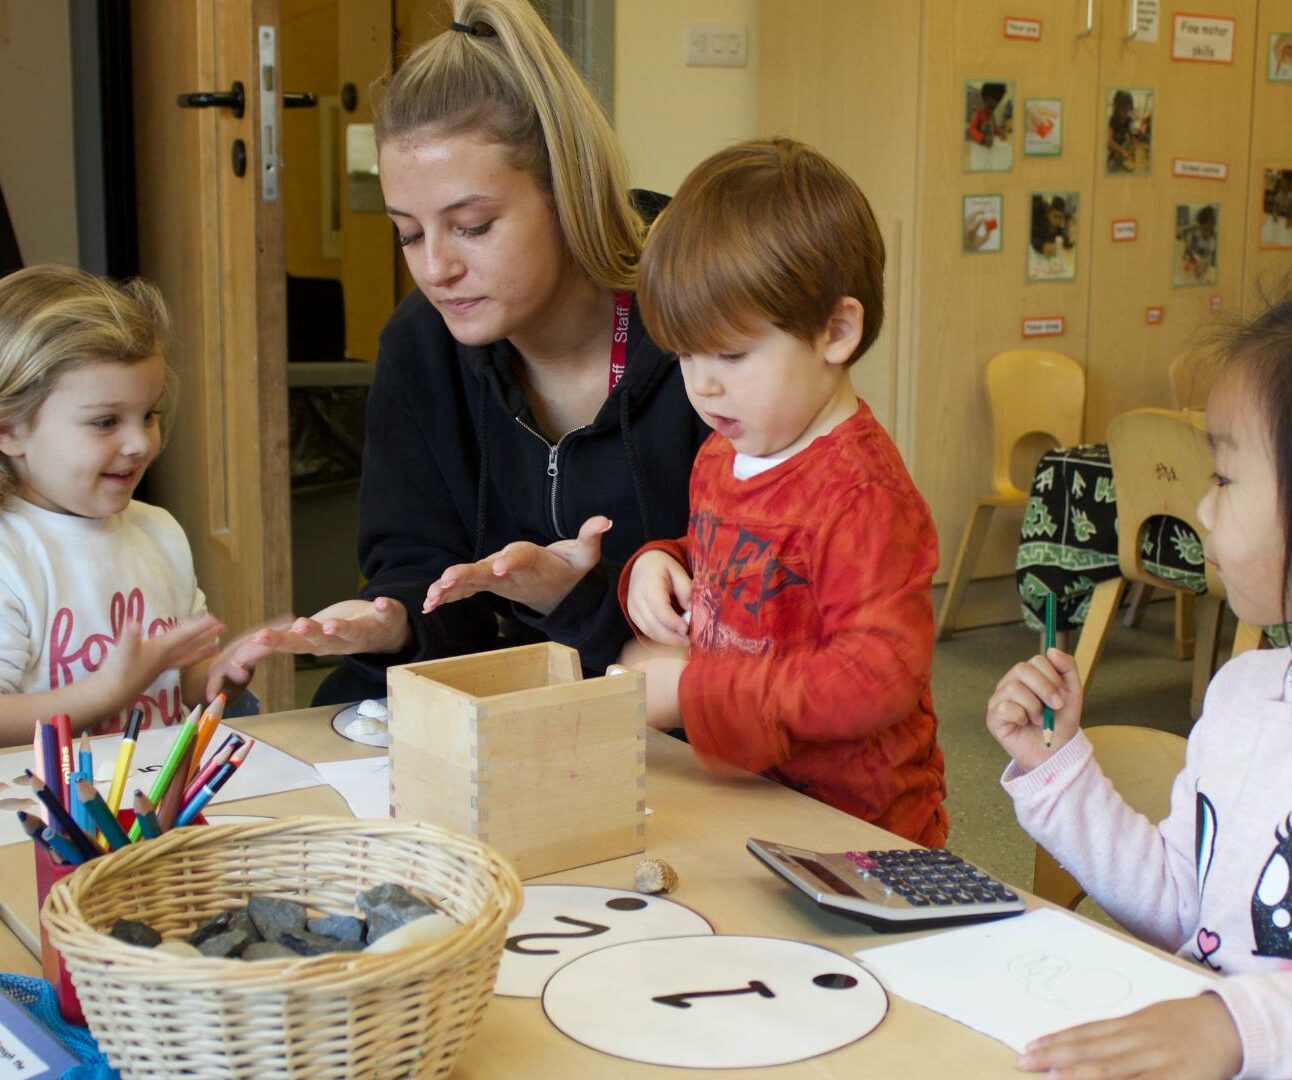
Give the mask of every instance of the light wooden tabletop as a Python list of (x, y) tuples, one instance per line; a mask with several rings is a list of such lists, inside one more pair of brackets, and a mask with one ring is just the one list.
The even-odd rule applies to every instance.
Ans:
[[(910, 846), (885, 832), (770, 781), (755, 776), (714, 777), (700, 767), (687, 745), (655, 732), (648, 732), (647, 804), (654, 812), (647, 820), (647, 851), (670, 862), (681, 882), (671, 897), (705, 915), (719, 933), (773, 936), (814, 943), (844, 953), (903, 939), (822, 911), (762, 867), (744, 850), (746, 837), (755, 836), (823, 851)], [(892, 998), (887, 1018), (869, 1036), (834, 1052), (777, 1070), (784, 1077), (998, 1077), (1013, 1074), (1014, 1053), (1002, 1044), (902, 999)], [(661, 1069), (608, 1056), (571, 1041), (547, 1022), (538, 999), (496, 998), (453, 1075), (460, 1078), (655, 1077)], [(330, 729), (332, 708), (275, 714), (233, 721), (234, 726), (309, 763), (385, 753), (344, 740)], [(12, 846), (0, 882), (0, 910), (19, 935), (0, 931), (0, 968), (39, 975), (39, 964), (18, 940), (35, 941), (36, 915), (33, 861), (20, 846)], [(349, 813), (344, 801), (330, 788), (319, 787), (218, 805), (209, 812), (272, 815)], [(630, 889), (637, 855), (534, 879)], [(730, 1077), (766, 1075), (766, 1070), (722, 1070), (712, 1074)]]

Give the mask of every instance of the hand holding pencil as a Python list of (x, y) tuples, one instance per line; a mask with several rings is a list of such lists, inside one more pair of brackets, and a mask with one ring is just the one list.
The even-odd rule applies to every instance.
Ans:
[[(1083, 692), (1074, 657), (1056, 648), (1051, 649), (1011, 668), (999, 682), (987, 706), (986, 723), (989, 731), (1021, 769), (1027, 772), (1054, 754), (1077, 733), (1083, 706)], [(1052, 745), (1046, 743), (1045, 711), (1053, 709), (1053, 732)]]

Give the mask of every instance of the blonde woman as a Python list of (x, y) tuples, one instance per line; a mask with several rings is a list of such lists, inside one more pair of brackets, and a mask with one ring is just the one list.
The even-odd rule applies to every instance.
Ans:
[(589, 669), (605, 668), (630, 636), (614, 593), (620, 567), (643, 542), (685, 530), (690, 463), (708, 431), (689, 408), (677, 365), (651, 342), (642, 328), (632, 291), (645, 226), (628, 193), (622, 160), (607, 121), (590, 92), (527, 0), (456, 0), (452, 28), (419, 48), (379, 86), (375, 108), (382, 192), (417, 290), (404, 300), (384, 329), (369, 403), (361, 495), (360, 564), (368, 583), (361, 597), (255, 635), (242, 656), (251, 662), (270, 651), (350, 655), (315, 697), (318, 704), (384, 694), (384, 668), (390, 664), (551, 638), (576, 648)]

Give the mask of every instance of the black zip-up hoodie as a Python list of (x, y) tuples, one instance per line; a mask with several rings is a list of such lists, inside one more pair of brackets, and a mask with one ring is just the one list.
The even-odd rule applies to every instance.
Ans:
[[(590, 425), (569, 432), (553, 445), (541, 434), (513, 370), (512, 347), (505, 341), (482, 347), (463, 346), (452, 337), (440, 315), (419, 291), (406, 296), (384, 329), (368, 405), (360, 500), (359, 552), (366, 597), (391, 596), (407, 608), (413, 641), (403, 653), (349, 658), (381, 695), (386, 665), (473, 652), (547, 638), (578, 649), (585, 669), (599, 672), (614, 660), (630, 633), (616, 600), (620, 567), (647, 540), (684, 536), (688, 520), (688, 487), (692, 459), (710, 431), (688, 404), (678, 364), (647, 337), (634, 302), (630, 320), (625, 373)], [(448, 604), (425, 616), (420, 611), (427, 589), (449, 565), (477, 560), (518, 539), (542, 545), (576, 536), (582, 521), (600, 513), (612, 518), (613, 528), (602, 537), (602, 560), (547, 617), (489, 593)]]

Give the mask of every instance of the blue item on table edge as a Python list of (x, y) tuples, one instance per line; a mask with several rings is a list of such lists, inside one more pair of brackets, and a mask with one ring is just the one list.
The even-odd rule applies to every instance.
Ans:
[(55, 989), (44, 979), (0, 972), (0, 989), (12, 1000), (23, 1007), (72, 1054), (81, 1061), (80, 1065), (63, 1072), (61, 1080), (119, 1080), (119, 1073), (112, 1069), (88, 1029), (65, 1021), (60, 1014)]

